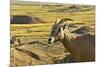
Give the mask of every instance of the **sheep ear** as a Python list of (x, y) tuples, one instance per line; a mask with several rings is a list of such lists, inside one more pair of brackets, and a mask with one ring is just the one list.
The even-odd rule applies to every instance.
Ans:
[(63, 29), (67, 29), (69, 26), (68, 22), (67, 24), (64, 24)]
[(59, 23), (61, 20), (59, 17), (55, 22), (55, 24)]

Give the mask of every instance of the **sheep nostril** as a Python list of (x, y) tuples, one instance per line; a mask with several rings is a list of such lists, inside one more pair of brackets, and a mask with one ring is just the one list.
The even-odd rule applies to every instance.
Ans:
[(48, 39), (49, 43), (52, 39), (50, 38)]
[(48, 40), (48, 43), (51, 44), (54, 42), (54, 37), (50, 37)]

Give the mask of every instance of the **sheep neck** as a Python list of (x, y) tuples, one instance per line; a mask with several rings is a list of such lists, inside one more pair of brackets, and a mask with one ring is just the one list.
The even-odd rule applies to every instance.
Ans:
[(71, 33), (67, 30), (65, 30), (64, 35), (64, 37), (62, 41), (61, 41), (64, 47), (70, 51), (68, 52), (72, 52), (72, 48), (70, 47), (73, 45), (70, 45), (70, 42), (74, 39), (76, 38), (71, 34), (73, 33)]

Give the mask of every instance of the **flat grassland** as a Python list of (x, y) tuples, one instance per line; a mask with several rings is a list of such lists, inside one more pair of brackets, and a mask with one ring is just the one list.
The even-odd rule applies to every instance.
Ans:
[[(38, 22), (34, 24), (35, 23), (31, 24), (11, 24), (11, 36), (16, 36), (16, 37), (21, 39), (22, 42), (26, 42), (26, 43), (28, 42), (37, 40), (43, 42), (47, 44), (47, 40), (49, 36), (52, 24), (54, 24), (55, 20), (58, 18), (71, 18), (75, 20), (73, 21), (67, 22), (69, 23), (80, 24), (79, 27), (83, 26), (85, 25), (90, 26), (94, 28), (95, 26), (95, 6), (91, 5), (80, 5), (64, 4), (41, 4), (35, 5), (37, 4), (33, 5), (35, 4), (12, 4), (11, 7), (11, 15), (26, 15), (34, 17), (35, 16), (40, 18), (46, 21), (46, 23), (38, 23)], [(12, 62), (12, 66), (27, 65), (38, 64), (50, 64), (49, 62), (47, 63), (44, 62), (45, 63), (42, 63), (43, 61), (43, 59), (40, 63), (40, 61), (36, 63), (32, 62), (24, 62), (22, 60), (18, 60), (18, 59), (14, 61), (12, 61), (10, 62)], [(14, 54), (20, 56), (17, 53), (19, 53), (15, 51), (15, 53), (14, 52), (13, 52), (11, 51), (11, 58), (12, 58), (12, 54), (14, 53)], [(70, 31), (72, 31), (78, 28), (69, 28)], [(60, 47), (56, 45), (58, 48), (58, 52), (60, 51), (60, 49), (59, 51)], [(52, 47), (54, 49), (55, 49), (53, 45)], [(27, 57), (27, 60), (28, 61), (31, 61), (29, 60), (28, 59)], [(72, 7), (72, 6), (76, 6), (77, 7)], [(14, 47), (10, 48), (12, 49)], [(47, 47), (48, 49), (50, 48), (48, 47)], [(34, 45), (36, 44), (31, 44)], [(19, 62), (20, 61), (21, 61), (23, 62)], [(41, 50), (43, 50), (42, 48)], [(60, 56), (60, 53), (59, 54)], [(14, 60), (14, 57), (13, 59)]]

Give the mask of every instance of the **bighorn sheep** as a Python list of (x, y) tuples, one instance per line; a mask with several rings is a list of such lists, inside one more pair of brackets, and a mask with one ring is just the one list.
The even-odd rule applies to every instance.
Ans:
[(49, 38), (48, 41), (49, 44), (53, 43), (57, 41), (58, 41), (62, 42), (63, 46), (68, 50), (69, 50), (70, 54), (71, 52), (71, 57), (73, 58), (73, 62), (82, 62), (95, 61), (95, 36), (91, 34), (87, 33), (88, 34), (83, 34), (80, 36), (75, 37), (75, 35), (73, 35), (73, 34), (69, 32), (68, 27), (68, 25), (64, 23), (66, 20), (73, 21), (72, 19), (67, 19), (63, 18), (65, 19), (57, 19), (55, 23), (52, 27), (51, 33)]

